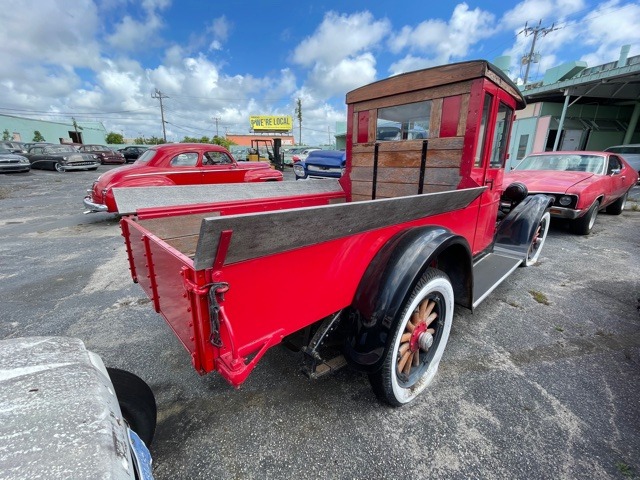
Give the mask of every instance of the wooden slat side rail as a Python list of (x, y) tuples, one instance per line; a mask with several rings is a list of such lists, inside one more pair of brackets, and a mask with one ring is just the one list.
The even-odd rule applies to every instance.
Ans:
[(143, 187), (114, 188), (114, 195), (120, 215), (134, 213), (139, 209), (159, 208), (180, 205), (186, 205), (268, 198), (272, 198), (299, 195), (309, 195), (321, 193), (344, 192), (337, 180), (311, 180), (303, 182), (270, 182), (177, 186)]
[[(410, 150), (405, 151), (389, 152), (379, 152), (378, 157), (378, 168), (391, 167), (407, 167), (416, 168), (420, 166), (420, 151)], [(436, 150), (429, 148), (427, 152), (427, 159), (426, 168), (432, 167), (436, 168), (443, 167), (459, 167), (461, 162), (462, 150)], [(365, 153), (353, 154), (352, 167), (373, 167), (373, 154)]]
[[(420, 153), (422, 145), (422, 139), (417, 140), (395, 141), (379, 141), (379, 152), (415, 151)], [(464, 136), (457, 137), (437, 138), (429, 137), (429, 150), (457, 150), (463, 148)], [(363, 153), (372, 155), (375, 142), (354, 144), (352, 152), (355, 155)]]
[(165, 240), (193, 235), (198, 235), (202, 221), (202, 219), (218, 215), (216, 212), (201, 213), (161, 218), (148, 219), (144, 220), (137, 220), (137, 223), (161, 239)]
[(227, 229), (233, 232), (225, 264), (232, 263), (286, 251), (407, 222), (422, 218), (463, 208), (467, 206), (480, 195), (484, 187), (396, 198), (259, 213), (209, 218), (203, 219), (194, 261), (194, 269), (199, 270), (209, 268), (214, 260), (221, 233)]

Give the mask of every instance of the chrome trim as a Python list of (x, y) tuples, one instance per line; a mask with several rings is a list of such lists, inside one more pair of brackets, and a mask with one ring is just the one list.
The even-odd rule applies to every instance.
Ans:
[(555, 206), (551, 206), (549, 210), (551, 216), (557, 218), (572, 219), (576, 219), (584, 214), (585, 210), (580, 210), (562, 207)]

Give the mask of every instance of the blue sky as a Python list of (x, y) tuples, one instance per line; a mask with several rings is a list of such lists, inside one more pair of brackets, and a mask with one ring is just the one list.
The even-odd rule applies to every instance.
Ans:
[(212, 136), (218, 118), (218, 133), (249, 133), (249, 115), (294, 113), (296, 99), (301, 98), (303, 110), (302, 141), (306, 144), (326, 143), (337, 122), (345, 118), (344, 94), (354, 88), (401, 72), (470, 59), (512, 56), (510, 75), (516, 81), (524, 75), (519, 59), (529, 51), (532, 38), (521, 33), (525, 24), (559, 28), (538, 39), (536, 51), (541, 54), (540, 62), (531, 67), (530, 80), (541, 76), (545, 69), (567, 61), (582, 60), (591, 66), (617, 60), (621, 45), (631, 44), (630, 55), (640, 55), (640, 3), (630, 1), (554, 0), (435, 2), (346, 1), (296, 2), (279, 1), (111, 0), (44, 0), (19, 2), (0, 0), (0, 113), (54, 120), (102, 121), (108, 131), (124, 132), (127, 137), (162, 135), (158, 101), (150, 97), (156, 88), (169, 97), (165, 101), (168, 140), (180, 141), (184, 136)]

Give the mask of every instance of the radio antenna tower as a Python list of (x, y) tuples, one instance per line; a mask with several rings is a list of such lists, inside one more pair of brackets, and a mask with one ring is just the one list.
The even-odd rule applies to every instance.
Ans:
[(520, 33), (524, 33), (526, 36), (533, 35), (533, 39), (530, 50), (529, 54), (524, 56), (522, 60), (527, 65), (524, 77), (523, 84), (526, 84), (528, 77), (531, 63), (533, 62), (535, 56), (534, 51), (536, 43), (538, 36), (545, 36), (552, 31), (560, 29), (562, 27), (555, 27), (555, 23), (550, 26), (552, 27), (542, 27), (541, 24), (542, 20), (539, 20), (538, 26), (534, 27), (528, 27), (528, 21), (525, 25), (524, 29)]

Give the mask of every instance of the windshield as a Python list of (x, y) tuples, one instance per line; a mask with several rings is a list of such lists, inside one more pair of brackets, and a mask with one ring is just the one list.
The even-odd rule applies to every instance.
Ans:
[(50, 153), (56, 153), (73, 152), (77, 152), (77, 151), (73, 146), (65, 145), (59, 145), (57, 146), (49, 146), (45, 148), (45, 152)]
[(564, 171), (579, 171), (600, 174), (604, 172), (605, 159), (604, 156), (583, 154), (543, 154), (529, 156), (522, 160), (522, 162), (515, 167), (515, 170), (541, 170)]

